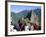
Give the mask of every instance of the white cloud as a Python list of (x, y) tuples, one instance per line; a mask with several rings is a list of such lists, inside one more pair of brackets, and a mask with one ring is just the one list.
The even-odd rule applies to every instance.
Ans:
[(15, 11), (15, 13), (19, 13), (23, 10), (17, 10), (19, 11)]

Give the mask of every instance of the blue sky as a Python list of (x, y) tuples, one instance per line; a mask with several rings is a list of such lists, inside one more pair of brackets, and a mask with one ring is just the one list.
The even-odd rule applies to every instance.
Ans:
[(26, 10), (30, 10), (34, 9), (41, 8), (40, 6), (27, 6), (15, 5), (11, 5), (11, 12), (18, 13), (21, 11)]

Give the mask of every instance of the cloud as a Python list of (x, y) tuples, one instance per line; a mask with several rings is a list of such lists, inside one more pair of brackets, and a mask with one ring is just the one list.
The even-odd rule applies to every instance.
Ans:
[(17, 10), (19, 11), (15, 11), (15, 13), (19, 13), (23, 10)]

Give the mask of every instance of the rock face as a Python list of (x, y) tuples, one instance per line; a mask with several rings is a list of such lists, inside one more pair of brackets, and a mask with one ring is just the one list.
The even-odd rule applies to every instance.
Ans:
[(32, 10), (31, 18), (30, 19), (32, 23), (37, 23), (35, 24), (39, 25), (38, 19), (39, 21), (38, 17), (34, 11)]

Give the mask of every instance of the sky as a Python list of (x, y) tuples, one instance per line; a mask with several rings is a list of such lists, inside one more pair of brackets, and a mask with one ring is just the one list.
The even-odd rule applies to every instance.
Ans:
[(26, 10), (30, 10), (34, 9), (41, 8), (40, 6), (28, 6), (16, 5), (11, 5), (11, 9), (10, 7), (11, 11), (11, 12), (18, 13), (21, 11)]

